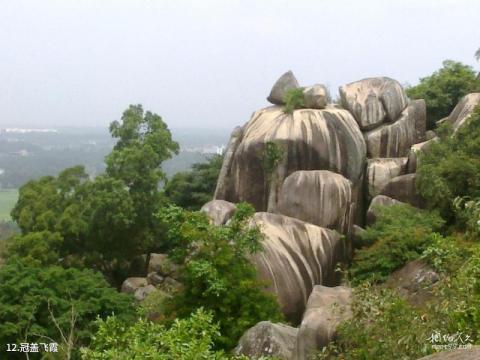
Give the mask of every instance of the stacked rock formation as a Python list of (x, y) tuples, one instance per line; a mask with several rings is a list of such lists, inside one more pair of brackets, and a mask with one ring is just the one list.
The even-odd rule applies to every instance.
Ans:
[[(426, 141), (426, 109), (424, 100), (409, 100), (399, 82), (386, 77), (370, 78), (350, 83), (340, 88), (341, 104), (327, 104), (327, 89), (320, 84), (302, 88), (305, 107), (286, 114), (282, 107), (286, 92), (300, 87), (292, 72), (287, 72), (275, 83), (268, 99), (274, 105), (255, 112), (247, 123), (233, 131), (224, 159), (213, 201), (202, 208), (217, 226), (225, 224), (233, 213), (234, 204), (243, 201), (251, 203), (258, 212), (252, 220), (264, 234), (264, 251), (251, 258), (262, 278), (271, 284), (269, 290), (276, 295), (287, 319), (294, 324), (301, 324), (299, 334), (319, 324), (320, 337), (312, 336), (308, 343), (297, 342), (295, 352), (300, 360), (314, 347), (323, 345), (333, 336), (337, 320), (324, 326), (321, 319), (329, 310), (322, 309), (306, 311), (307, 304), (316, 303), (314, 299), (308, 300), (314, 288), (316, 299), (322, 291), (328, 299), (323, 306), (337, 302), (349, 304), (345, 297), (349, 290), (321, 287), (338, 285), (335, 270), (336, 264), (350, 254), (352, 240), (361, 233), (366, 220), (375, 221), (376, 207), (404, 202), (421, 207), (423, 203), (415, 188), (416, 155), (422, 150)], [(278, 155), (273, 169), (265, 165), (268, 161), (268, 150), (274, 144)], [(243, 349), (256, 348), (243, 343)]]

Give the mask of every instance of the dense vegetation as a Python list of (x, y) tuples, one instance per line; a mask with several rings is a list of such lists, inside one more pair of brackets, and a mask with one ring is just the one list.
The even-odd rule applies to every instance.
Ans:
[(449, 222), (453, 222), (455, 217), (454, 199), (458, 197), (476, 198), (480, 196), (480, 145), (480, 110), (478, 107), (471, 117), (471, 121), (460, 129), (453, 135), (447, 124), (438, 133), (442, 141), (432, 144), (427, 153), (420, 157), (420, 167), (418, 171), (419, 177), (418, 185), (421, 192), (431, 209), (438, 209)]
[(232, 348), (245, 330), (262, 320), (281, 320), (278, 304), (274, 297), (264, 292), (266, 284), (259, 283), (255, 269), (247, 256), (261, 250), (260, 241), (262, 237), (258, 228), (249, 226), (248, 219), (255, 211), (250, 205), (238, 204), (236, 212), (229, 224), (220, 228), (210, 225), (204, 214), (186, 211), (176, 207), (168, 208), (158, 216), (168, 228), (167, 237), (171, 243), (175, 245), (171, 253), (173, 258), (185, 266), (180, 279), (185, 289), (172, 299), (172, 311), (180, 316), (186, 316), (201, 307), (212, 312), (215, 321), (219, 324), (221, 336), (215, 341), (216, 347), (227, 349)]
[(295, 109), (298, 109), (306, 107), (305, 106), (304, 94), (303, 93), (304, 89), (300, 87), (301, 88), (296, 88), (288, 90), (285, 94), (283, 100), (285, 104), (283, 108), (283, 111), (287, 114), (292, 114)]
[[(165, 192), (159, 186), (166, 178), (161, 165), (179, 150), (162, 118), (137, 106), (130, 106), (123, 114), (122, 119), (111, 124), (110, 131), (116, 143), (105, 159), (105, 172), (92, 179), (82, 166), (67, 168), (55, 176), (45, 176), (27, 183), (19, 189), (19, 198), (11, 214), (18, 228), (2, 224), (3, 237), (0, 254), (5, 264), (0, 267), (0, 341), (4, 344), (19, 344), (23, 342), (58, 342), (60, 358), (113, 359), (121, 358), (128, 359), (155, 353), (152, 358), (230, 358), (224, 351), (232, 348), (246, 329), (265, 319), (280, 320), (281, 316), (276, 300), (264, 291), (266, 284), (259, 282), (255, 268), (247, 258), (257, 251), (261, 251), (259, 229), (248, 224), (254, 208), (239, 203), (236, 214), (228, 226), (212, 227), (204, 214), (170, 205), (177, 200), (184, 206), (194, 209), (211, 197), (222, 159), (217, 155), (205, 164), (196, 164), (188, 174), (176, 176)], [(132, 297), (118, 292), (118, 288), (126, 277), (146, 272), (146, 264), (143, 255), (168, 250), (175, 265), (179, 286), (153, 292), (140, 307)], [(153, 313), (158, 314), (154, 323), (148, 320)], [(176, 197), (181, 191), (184, 196), (183, 200)], [(33, 360), (42, 354), (30, 354)], [(190, 204), (182, 203), (187, 198)]]
[(394, 271), (409, 261), (418, 258), (431, 241), (431, 237), (435, 235), (441, 228), (443, 221), (436, 213), (430, 213), (419, 210), (405, 204), (382, 208), (376, 222), (368, 228), (362, 237), (363, 242), (371, 246), (357, 250), (350, 272), (352, 283), (357, 284), (363, 280), (376, 281), (383, 281)]
[(168, 199), (174, 204), (189, 210), (199, 210), (201, 206), (212, 199), (215, 190), (216, 184), (223, 160), (223, 156), (219, 155), (214, 155), (205, 162), (192, 164), (191, 170), (177, 173), (166, 183), (164, 190)]
[(480, 81), (472, 67), (450, 60), (443, 61), (443, 67), (429, 76), (420, 79), (420, 84), (406, 89), (407, 95), (413, 99), (425, 99), (427, 107), (427, 129), (433, 129), (436, 127), (435, 122), (447, 116), (448, 116), (460, 99), (468, 93), (480, 91)]
[[(419, 210), (407, 205), (397, 205), (380, 209), (378, 219), (362, 236), (363, 246), (356, 254), (348, 272), (351, 283), (354, 287), (353, 318), (343, 323), (339, 328), (337, 339), (316, 356), (320, 359), (389, 359), (401, 357), (415, 359), (433, 352), (431, 337), (435, 334), (453, 336), (453, 345), (479, 344), (480, 314), (480, 236), (480, 190), (478, 161), (480, 132), (480, 107), (477, 107), (467, 123), (454, 134), (448, 128), (440, 129), (440, 140), (421, 156), (419, 163), (419, 188), (427, 204), (428, 210)], [(441, 277), (433, 286), (426, 284), (428, 293), (422, 301), (413, 301), (390, 289), (388, 280), (391, 273), (415, 258), (429, 264)]]

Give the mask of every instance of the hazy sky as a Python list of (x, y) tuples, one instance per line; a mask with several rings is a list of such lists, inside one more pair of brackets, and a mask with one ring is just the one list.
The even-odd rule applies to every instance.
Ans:
[(122, 111), (131, 103), (142, 103), (144, 107), (160, 114), (171, 127), (217, 127), (230, 128), (246, 121), (254, 110), (267, 105), (266, 98), (275, 80), (289, 68), (293, 71), (302, 85), (325, 83), (336, 94), (338, 86), (364, 77), (385, 75), (412, 84), (440, 67), (444, 59), (458, 60), (480, 68), (473, 55), (480, 44), (480, 0), (377, 0), (282, 1), (212, 0), (189, 1), (173, 0), (57, 0), (0, 0), (0, 125), (34, 126), (83, 125), (103, 126), (120, 117)]

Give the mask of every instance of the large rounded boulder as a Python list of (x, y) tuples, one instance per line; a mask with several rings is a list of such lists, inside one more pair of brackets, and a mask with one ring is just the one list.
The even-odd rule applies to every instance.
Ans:
[(273, 104), (280, 105), (284, 104), (284, 97), (288, 91), (294, 89), (299, 88), (299, 84), (292, 71), (287, 71), (277, 80), (273, 86), (269, 96), (268, 95), (267, 100)]
[(283, 183), (279, 197), (278, 212), (319, 226), (337, 230), (342, 233), (348, 233), (351, 225), (354, 212), (354, 204), (352, 198), (352, 186), (351, 182), (341, 175), (327, 170), (314, 170), (310, 171), (297, 171), (288, 176)]
[(293, 323), (299, 323), (309, 296), (314, 286), (319, 284), (330, 285), (336, 284), (337, 280), (335, 269), (337, 263), (344, 258), (344, 246), (339, 234), (335, 231), (330, 230), (289, 217), (270, 213), (256, 213), (253, 218), (253, 223), (259, 227), (264, 235), (263, 250), (255, 254), (252, 260), (258, 270), (260, 277), (269, 284), (268, 290), (276, 296), (287, 320)]
[(395, 80), (385, 77), (375, 77), (361, 80), (339, 87), (342, 105), (352, 113), (362, 130), (367, 130), (372, 129), (380, 125), (386, 121), (394, 122), (408, 104), (408, 99), (401, 85)]
[(235, 355), (239, 356), (243, 355), (253, 359), (264, 357), (274, 357), (280, 360), (290, 360), (293, 358), (297, 340), (298, 329), (284, 324), (273, 323), (269, 321), (262, 321), (246, 331), (240, 339), (238, 344), (234, 351)]
[(352, 289), (344, 286), (328, 287), (316, 285), (309, 298), (303, 318), (298, 331), (298, 338), (296, 346), (296, 357), (298, 360), (309, 359), (317, 352), (327, 345), (335, 336), (338, 325), (343, 321), (350, 319), (352, 315), (351, 307)]
[[(279, 192), (284, 179), (292, 173), (299, 170), (329, 170), (341, 174), (352, 182), (358, 182), (362, 175), (366, 156), (366, 148), (363, 136), (355, 120), (348, 111), (331, 107), (323, 110), (311, 109), (296, 110), (291, 114), (287, 114), (279, 107), (270, 107), (255, 112), (249, 122), (244, 126), (241, 136), (231, 143), (236, 149), (229, 148), (227, 154), (233, 155), (225, 160), (219, 180), (215, 198), (233, 202), (248, 201), (259, 211), (273, 211), (276, 206)], [(270, 174), (265, 164), (268, 160), (266, 148), (273, 144), (280, 154), (276, 168)]]

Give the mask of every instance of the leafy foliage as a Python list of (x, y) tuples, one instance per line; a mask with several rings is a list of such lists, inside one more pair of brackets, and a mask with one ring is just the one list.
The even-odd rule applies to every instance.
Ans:
[(285, 155), (285, 150), (283, 149), (281, 144), (272, 141), (268, 141), (265, 145), (264, 152), (262, 158), (262, 166), (267, 176), (270, 180), (274, 172), (277, 168), (280, 163), (283, 159)]
[(431, 235), (431, 241), (422, 254), (420, 258), (424, 260), (434, 268), (437, 272), (446, 274), (455, 272), (463, 263), (470, 254), (468, 247), (463, 244), (461, 236), (453, 236), (443, 237), (439, 234), (436, 233)]
[(195, 163), (190, 171), (180, 172), (174, 175), (165, 185), (165, 194), (170, 201), (175, 204), (189, 210), (199, 210), (201, 206), (212, 199), (224, 157), (220, 155), (214, 155), (205, 163)]
[(216, 346), (226, 349), (233, 347), (245, 330), (262, 320), (281, 320), (278, 304), (274, 297), (265, 293), (266, 284), (259, 282), (256, 270), (248, 258), (252, 254), (261, 250), (261, 234), (257, 228), (249, 225), (248, 220), (254, 211), (250, 205), (238, 204), (236, 213), (227, 226), (219, 227), (210, 225), (204, 214), (189, 212), (174, 206), (158, 215), (169, 228), (167, 235), (176, 246), (172, 254), (173, 258), (185, 266), (180, 278), (185, 290), (176, 295), (171, 303), (172, 311), (180, 317), (185, 317), (200, 307), (212, 312), (215, 322), (219, 323), (221, 335), (215, 342)]
[(429, 76), (420, 79), (420, 83), (413, 87), (406, 89), (407, 95), (413, 99), (425, 99), (427, 107), (427, 128), (431, 129), (435, 128), (435, 122), (449, 115), (450, 113), (461, 98), (468, 93), (475, 92), (480, 90), (480, 80), (477, 79), (475, 71), (470, 66), (450, 60), (443, 61), (443, 67)]
[(436, 213), (428, 213), (404, 204), (378, 208), (379, 214), (375, 223), (367, 229), (362, 238), (365, 243), (372, 244), (368, 247), (357, 250), (350, 271), (353, 283), (358, 283), (364, 280), (383, 281), (389, 274), (409, 261), (418, 258), (426, 247), (432, 240), (433, 233), (440, 230), (444, 222)]
[(292, 114), (295, 109), (305, 108), (304, 94), (303, 93), (304, 89), (300, 87), (301, 88), (296, 88), (288, 90), (285, 94), (283, 100), (285, 104), (283, 110), (284, 112), (288, 114)]
[(456, 197), (469, 197), (473, 198), (480, 197), (480, 140), (480, 110), (478, 106), (469, 118), (468, 122), (458, 129), (454, 135), (444, 129), (440, 141), (432, 144), (426, 153), (420, 155), (419, 167), (417, 171), (418, 176), (417, 185), (428, 206), (432, 209), (438, 209), (446, 220), (453, 222), (455, 218), (455, 211), (453, 202)]
[[(89, 343), (91, 335), (96, 326), (94, 322), (98, 315), (103, 318), (114, 313), (118, 314), (123, 320), (130, 320), (134, 317), (133, 299), (129, 296), (119, 293), (108, 285), (103, 276), (90, 270), (66, 269), (57, 266), (41, 267), (27, 265), (21, 262), (12, 262), (0, 267), (0, 344), (28, 342), (45, 342), (45, 337), (53, 339), (58, 343), (62, 343), (59, 328), (66, 334), (72, 325), (71, 320), (71, 310), (74, 309), (75, 321), (74, 325), (75, 329), (75, 345), (85, 345)], [(35, 356), (30, 353), (31, 359)]]
[(104, 320), (98, 320), (98, 331), (94, 337), (91, 348), (82, 350), (82, 359), (87, 360), (124, 360), (147, 359), (158, 360), (183, 359), (187, 360), (206, 359), (226, 359), (227, 357), (224, 353), (213, 350), (213, 340), (219, 336), (218, 327), (214, 322), (211, 314), (199, 309), (188, 318), (175, 321), (170, 328), (144, 320), (140, 320), (128, 327), (114, 315)]

